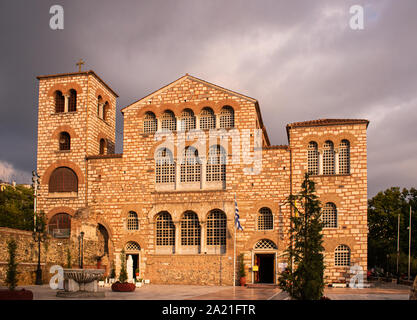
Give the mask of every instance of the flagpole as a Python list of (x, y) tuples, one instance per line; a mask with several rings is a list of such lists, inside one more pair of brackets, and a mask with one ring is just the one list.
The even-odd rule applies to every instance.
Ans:
[(411, 262), (411, 223), (412, 213), (411, 206), (410, 204), (410, 209), (409, 226), (409, 249), (408, 266), (408, 280), (410, 280)]
[[(234, 215), (234, 251), (233, 262), (234, 266), (233, 273), (233, 287), (235, 287), (236, 283), (236, 224), (235, 213)], [(235, 195), (235, 207), (236, 205), (236, 193)], [(235, 209), (236, 211), (236, 208)]]

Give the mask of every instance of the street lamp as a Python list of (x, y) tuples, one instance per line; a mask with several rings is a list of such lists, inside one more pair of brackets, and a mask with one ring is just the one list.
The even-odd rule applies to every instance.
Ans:
[(36, 280), (35, 284), (38, 285), (42, 285), (42, 272), (40, 263), (41, 259), (41, 242), (44, 242), (47, 238), (47, 236), (43, 229), (40, 225), (41, 224), (37, 223), (33, 232), (32, 233), (32, 237), (35, 243), (37, 242), (38, 244), (38, 261), (36, 273)]
[(83, 266), (83, 244), (84, 232), (80, 232), (80, 235), (78, 236), (79, 244), (79, 266), (82, 270)]

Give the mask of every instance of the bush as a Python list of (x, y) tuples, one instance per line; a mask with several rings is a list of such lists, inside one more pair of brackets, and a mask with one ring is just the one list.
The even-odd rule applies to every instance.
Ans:
[(18, 272), (17, 273), (16, 253), (17, 245), (15, 240), (13, 239), (12, 239), (8, 241), (8, 249), (9, 257), (8, 264), (7, 268), (6, 281), (5, 281), (8, 286), (9, 290), (13, 290), (16, 288), (18, 280), (17, 278)]

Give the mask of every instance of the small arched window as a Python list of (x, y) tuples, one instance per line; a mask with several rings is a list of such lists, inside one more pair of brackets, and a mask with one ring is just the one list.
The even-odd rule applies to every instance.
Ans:
[(276, 250), (277, 248), (276, 244), (271, 240), (267, 239), (261, 239), (254, 245), (254, 249), (257, 250)]
[(59, 141), (59, 150), (63, 151), (66, 150), (70, 150), (70, 137), (69, 133), (65, 132), (61, 132), (60, 134)]
[(104, 155), (106, 151), (106, 140), (103, 138), (100, 139), (99, 153), (100, 155)]
[(68, 104), (68, 111), (70, 112), (74, 112), (76, 111), (77, 101), (77, 92), (73, 89), (71, 89), (70, 92)]
[(339, 146), (339, 174), (350, 174), (350, 144), (348, 140), (342, 140)]
[(77, 176), (74, 171), (69, 168), (65, 167), (59, 167), (53, 171), (49, 179), (49, 193), (60, 192), (78, 192), (78, 180)]
[(99, 95), (97, 98), (97, 115), (101, 120), (103, 117), (103, 100), (101, 96)]
[(146, 133), (155, 133), (157, 130), (157, 120), (155, 114), (152, 112), (146, 112), (143, 122), (143, 132)]
[(127, 225), (127, 229), (130, 230), (139, 230), (139, 222), (137, 213), (133, 211), (130, 211), (128, 216)]
[(224, 106), (221, 111), (220, 114), (220, 120), (219, 122), (220, 128), (233, 128), (234, 126), (234, 111), (232, 107), (228, 106)]
[(175, 226), (172, 220), (171, 216), (168, 212), (164, 211), (164, 212), (159, 213), (156, 219), (156, 245), (159, 246), (174, 246), (175, 244)]
[(140, 252), (141, 249), (139, 244), (137, 242), (133, 241), (129, 241), (125, 246), (125, 249), (126, 253), (136, 253)]
[(181, 163), (180, 180), (182, 182), (197, 182), (201, 181), (201, 162), (198, 156), (198, 150), (195, 148), (190, 146), (185, 148), (183, 154)]
[(347, 245), (341, 244), (343, 245), (339, 245), (335, 250), (335, 266), (350, 266), (350, 256), (351, 254), (350, 249)]
[(323, 209), (322, 215), (322, 219), (324, 226), (322, 227), (327, 228), (336, 228), (337, 226), (337, 209), (335, 204), (330, 202), (329, 202), (327, 203), (326, 203)]
[(175, 163), (173, 158), (172, 153), (169, 149), (165, 148), (160, 148), (157, 152), (155, 156), (155, 182), (159, 184), (160, 183), (175, 183)]
[(206, 181), (210, 182), (213, 181), (226, 181), (226, 153), (223, 147), (219, 145), (215, 145), (210, 147), (208, 156), (207, 160), (206, 173)]
[(201, 230), (199, 221), (196, 213), (192, 211), (188, 211), (183, 214), (181, 221), (181, 246), (196, 246), (200, 245), (200, 240)]
[(167, 110), (162, 114), (161, 121), (161, 129), (167, 131), (176, 131), (176, 118), (173, 112), (169, 110)]
[(216, 127), (216, 118), (213, 110), (209, 107), (204, 107), (201, 112), (200, 117), (200, 121), (199, 119), (200, 125), (200, 129), (204, 130), (205, 129), (215, 129)]
[(58, 113), (63, 113), (65, 110), (65, 98), (61, 91), (56, 91), (55, 94), (55, 112)]
[(319, 157), (318, 150), (318, 146), (316, 142), (312, 141), (311, 141), (308, 146), (308, 173), (312, 175), (318, 175), (319, 173), (319, 169), (318, 167), (319, 163), (318, 159)]
[(260, 230), (273, 230), (273, 216), (272, 212), (269, 208), (265, 207), (264, 207), (259, 210), (257, 222), (257, 229)]
[(54, 237), (55, 238), (68, 238), (70, 237), (71, 225), (71, 216), (65, 213), (58, 213), (51, 218), (48, 223), (48, 233)]
[(110, 104), (106, 101), (103, 106), (103, 117), (101, 118), (105, 121), (108, 121), (110, 117)]
[(225, 250), (226, 240), (226, 223), (227, 221), (225, 213), (221, 210), (215, 209), (210, 212), (207, 217), (207, 223), (206, 221), (207, 229), (207, 246), (224, 246)]
[(181, 130), (183, 131), (188, 130), (192, 130), (196, 128), (196, 119), (192, 110), (190, 109), (186, 109), (182, 111), (180, 120), (181, 126)]
[(332, 141), (327, 140), (324, 144), (323, 149), (323, 174), (326, 175), (331, 175), (335, 174), (335, 167), (334, 150), (334, 146)]

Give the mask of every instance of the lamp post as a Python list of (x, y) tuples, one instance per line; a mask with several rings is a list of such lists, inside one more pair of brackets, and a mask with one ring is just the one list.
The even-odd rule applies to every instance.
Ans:
[(82, 270), (83, 266), (83, 244), (84, 232), (80, 232), (80, 235), (78, 236), (79, 244), (79, 266)]
[(36, 273), (36, 280), (35, 284), (38, 285), (42, 285), (42, 272), (40, 263), (41, 259), (41, 242), (44, 242), (47, 238), (47, 236), (42, 227), (39, 223), (37, 223), (33, 232), (32, 235), (33, 240), (38, 243), (38, 261)]

